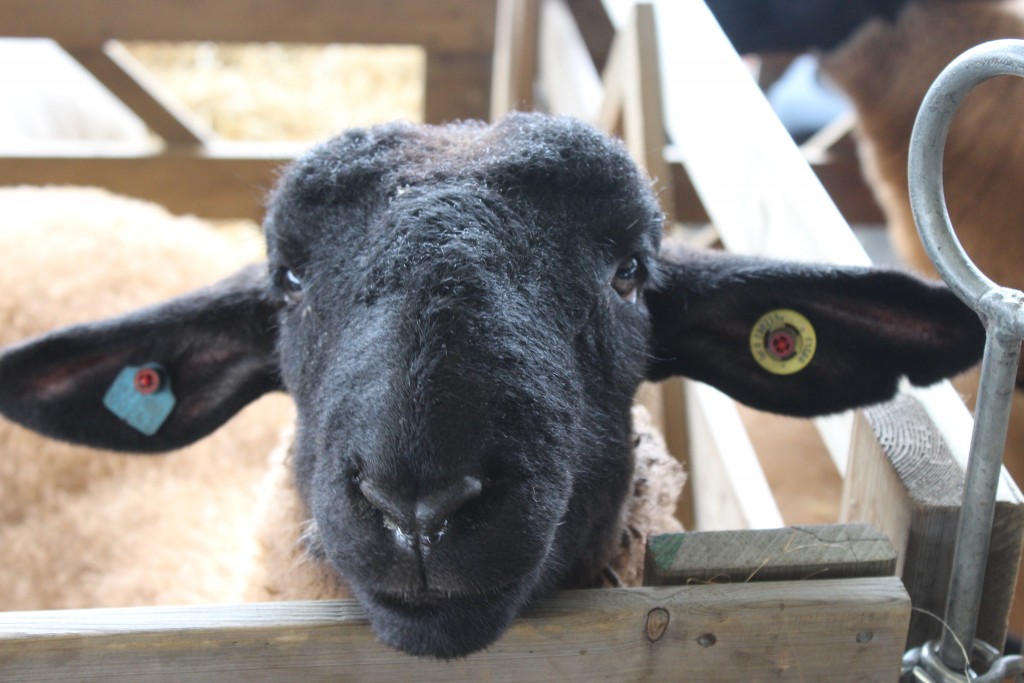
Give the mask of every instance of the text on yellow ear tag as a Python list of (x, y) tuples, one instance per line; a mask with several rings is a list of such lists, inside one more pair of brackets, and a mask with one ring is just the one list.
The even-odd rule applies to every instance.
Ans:
[(759, 365), (773, 374), (788, 375), (798, 372), (806, 367), (811, 362), (816, 350), (816, 336), (813, 326), (803, 315), (791, 309), (777, 309), (764, 314), (753, 326), (750, 336), (750, 350), (755, 360)]

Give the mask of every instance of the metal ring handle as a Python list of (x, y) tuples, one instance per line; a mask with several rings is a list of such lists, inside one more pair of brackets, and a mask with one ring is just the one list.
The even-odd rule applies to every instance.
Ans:
[(929, 674), (961, 674), (970, 666), (962, 647), (970, 650), (975, 638), (984, 574), (994, 516), (996, 491), (1009, 420), (1009, 398), (1013, 393), (1024, 327), (1024, 292), (1002, 287), (990, 280), (967, 256), (953, 230), (945, 202), (942, 172), (944, 148), (954, 113), (972, 88), (991, 77), (1002, 75), (1024, 76), (1024, 40), (998, 40), (972, 48), (950, 63), (935, 80), (922, 102), (910, 140), (909, 181), (911, 205), (922, 243), (941, 277), (960, 298), (980, 315), (986, 326), (986, 338), (973, 431), (944, 622), (949, 627), (944, 630), (936, 651), (938, 657), (923, 663)]
[(978, 310), (983, 296), (1000, 287), (977, 268), (965, 252), (954, 232), (946, 207), (942, 175), (944, 149), (950, 126), (957, 108), (972, 89), (987, 79), (1002, 75), (1024, 76), (1024, 41), (1007, 39), (988, 42), (966, 51), (947, 66), (932, 84), (923, 101), (911, 136), (909, 154), (909, 185), (911, 206), (920, 237), (931, 260), (946, 283), (971, 308)]

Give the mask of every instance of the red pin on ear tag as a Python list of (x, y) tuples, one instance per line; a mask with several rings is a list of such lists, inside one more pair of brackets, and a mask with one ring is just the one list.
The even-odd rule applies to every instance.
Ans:
[(148, 436), (155, 434), (167, 419), (175, 406), (176, 400), (171, 390), (169, 378), (164, 367), (156, 363), (148, 363), (141, 366), (127, 366), (122, 369), (104, 396), (103, 402), (106, 408), (137, 431)]
[(133, 382), (134, 388), (139, 394), (146, 395), (152, 394), (159, 390), (161, 385), (161, 375), (159, 370), (154, 367), (141, 367), (135, 371)]
[(816, 350), (817, 341), (813, 326), (802, 314), (789, 309), (777, 309), (767, 313), (756, 322), (751, 331), (749, 343), (751, 352), (755, 360), (759, 365), (773, 374), (784, 375), (794, 374), (805, 368), (811, 361)]

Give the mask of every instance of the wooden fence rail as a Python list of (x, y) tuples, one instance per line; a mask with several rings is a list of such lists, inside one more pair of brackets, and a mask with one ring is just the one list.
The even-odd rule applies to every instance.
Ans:
[(134, 0), (0, 0), (0, 36), (53, 38), (126, 105), (163, 141), (162, 145), (128, 149), (111, 146), (80, 149), (26, 151), (0, 157), (0, 185), (33, 184), (95, 185), (161, 203), (172, 211), (214, 218), (262, 218), (264, 195), (273, 184), (277, 167), (294, 157), (299, 148), (252, 144), (218, 144), (214, 135), (163, 91), (127, 53), (120, 41), (180, 41), (409, 44), (422, 46), (426, 57), (424, 120), (429, 122), (488, 117), (495, 23), (495, 3), (470, 0), (392, 0), (386, 3), (351, 0), (304, 0), (300, 4), (276, 0), (184, 0), (180, 2), (138, 2)]
[[(302, 680), (306, 683), (348, 681), (562, 681), (579, 683), (670, 680), (745, 681), (788, 679), (847, 681), (891, 681), (897, 677), (910, 610), (910, 601), (899, 580), (891, 575), (896, 553), (883, 535), (865, 526), (833, 526), (750, 532), (660, 536), (655, 546), (660, 587), (562, 592), (536, 605), (487, 651), (449, 662), (411, 657), (378, 643), (355, 600), (189, 607), (149, 607), (13, 613), (0, 613), (0, 679), (6, 683), (103, 683), (120, 679), (150, 683), (264, 682)], [(694, 548), (746, 548), (730, 560), (732, 576), (709, 576)]]
[[(842, 519), (873, 524), (893, 542), (892, 565), (899, 578), (866, 570), (856, 578), (719, 584), (692, 577), (692, 585), (562, 593), (538, 605), (486, 652), (453, 662), (417, 661), (376, 643), (356, 604), (349, 602), (0, 614), (0, 680), (270, 681), (300, 676), (305, 680), (588, 680), (895, 680), (904, 648), (934, 634), (935, 623), (910, 616), (911, 605), (941, 614), (952, 544), (950, 522), (958, 505), (971, 418), (950, 386), (903, 391), (891, 404), (816, 422), (844, 483)], [(821, 182), (776, 118), (701, 0), (668, 0), (638, 5), (606, 52), (593, 40), (582, 49), (605, 58), (593, 119), (620, 129), (638, 160), (654, 173), (677, 217), (692, 216), (695, 200), (725, 247), (731, 251), (850, 264), (870, 262)], [(656, 403), (673, 452), (691, 462), (698, 529), (776, 527), (785, 524), (748, 442), (738, 436), (736, 405), (708, 387), (691, 384), (646, 393)], [(111, 178), (130, 169), (144, 183), (179, 183), (215, 207), (216, 195), (191, 186), (175, 155), (211, 170), (228, 148), (217, 148), (192, 126), (166, 134), (180, 143), (175, 154), (107, 160), (84, 159), (73, 173), (74, 159), (0, 159), (0, 184), (19, 177), (68, 183), (108, 167)], [(979, 635), (995, 644), (1003, 638), (1024, 534), (1024, 496), (1006, 475), (1000, 493)], [(492, 4), (448, 1), (429, 4), (439, 21), (423, 18), (419, 40), (462, 76), (478, 72), (494, 39)], [(552, 5), (580, 13), (585, 0), (504, 0), (498, 41), (505, 51), (538, 43), (538, 59), (502, 57), (516, 72), (503, 81), (496, 106), (508, 108), (532, 93), (534, 62), (542, 83), (559, 83), (543, 40), (519, 41), (516, 32), (539, 29)], [(74, 47), (112, 38), (155, 38), (130, 20), (71, 22), (37, 10), (57, 0), (0, 0), (6, 30), (25, 35), (48, 31)], [(219, 171), (256, 195), (268, 156), (250, 158), (247, 172), (239, 154)], [(392, 14), (426, 4), (408, 0), (391, 4), (330, 3), (340, 15), (351, 10), (359, 27), (372, 7), (390, 7)], [(464, 36), (461, 27), (442, 39), (439, 28), (461, 17), (478, 29), (487, 16), (486, 38)], [(99, 11), (134, 2), (91, 0), (74, 6)], [(294, 20), (275, 39), (299, 34), (302, 21)], [(209, 36), (229, 40), (237, 28), (219, 28)], [(271, 30), (262, 17), (247, 40)], [(284, 4), (250, 1), (254, 13)], [(559, 110), (557, 95), (538, 93), (551, 109)], [(185, 29), (169, 18), (164, 39)], [(225, 11), (228, 0), (195, 4)], [(215, 216), (192, 202), (186, 210)], [(223, 15), (209, 14), (206, 23), (224, 21)], [(453, 45), (471, 55), (463, 63)]]

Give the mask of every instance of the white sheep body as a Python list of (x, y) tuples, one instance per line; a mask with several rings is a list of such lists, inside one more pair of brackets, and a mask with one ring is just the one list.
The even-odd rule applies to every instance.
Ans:
[(144, 123), (106, 89), (74, 59), (52, 40), (36, 38), (1, 38), (0, 43), (0, 90), (6, 94), (0, 103), (0, 145), (19, 147), (30, 141), (35, 145), (56, 141), (85, 140), (104, 140), (137, 145), (148, 144), (148, 132)]
[[(0, 417), (0, 544), (6, 561), (0, 564), (0, 608), (10, 610), (225, 601), (240, 598), (245, 554), (250, 553), (251, 512), (267, 454), (276, 442), (281, 427), (293, 419), (289, 398), (279, 394), (261, 399), (226, 427), (200, 443), (164, 456), (134, 457), (52, 441)], [(172, 216), (158, 206), (91, 189), (21, 187), (0, 189), (0, 211), (5, 218), (0, 242), (0, 346), (61, 326), (121, 313), (201, 286), (261, 256), (260, 238), (254, 229), (250, 238), (230, 239), (198, 219)]]

